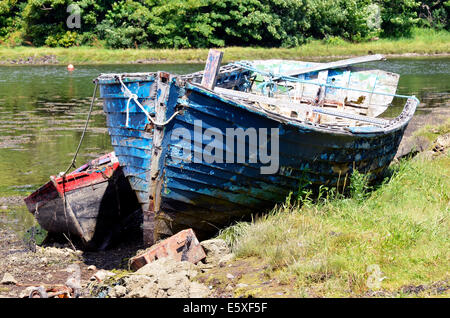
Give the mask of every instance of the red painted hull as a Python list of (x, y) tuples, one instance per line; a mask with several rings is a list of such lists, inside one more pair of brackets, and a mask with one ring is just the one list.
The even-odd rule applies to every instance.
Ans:
[(40, 225), (49, 232), (58, 233), (64, 233), (68, 235), (79, 237), (84, 245), (91, 248), (105, 247), (112, 238), (132, 215), (139, 215), (140, 206), (134, 193), (125, 177), (113, 152), (87, 163), (64, 177), (51, 176), (50, 181), (38, 189), (24, 200), (29, 210), (35, 217)]

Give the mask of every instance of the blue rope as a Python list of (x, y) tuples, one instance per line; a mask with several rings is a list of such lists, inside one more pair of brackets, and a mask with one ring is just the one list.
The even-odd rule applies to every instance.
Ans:
[(328, 87), (338, 89), (350, 90), (355, 91), (368, 93), (373, 94), (403, 98), (410, 98), (414, 99), (418, 102), (420, 102), (417, 97), (413, 96), (394, 94), (381, 92), (377, 92), (360, 89), (354, 88), (343, 87), (330, 84), (318, 83), (306, 80), (304, 80), (294, 77), (277, 74), (277, 75), (259, 70), (247, 64), (240, 62), (233, 62), (234, 65), (262, 75), (271, 78), (269, 83), (273, 81), (273, 79), (279, 79), (287, 81), (309, 84), (315, 85), (323, 87)]
[(274, 81), (270, 80), (271, 81), (266, 81), (258, 85), (257, 87), (261, 89), (261, 93), (265, 96), (269, 96), (269, 97), (273, 96), (273, 92), (274, 93), (277, 91), (278, 87), (276, 83)]

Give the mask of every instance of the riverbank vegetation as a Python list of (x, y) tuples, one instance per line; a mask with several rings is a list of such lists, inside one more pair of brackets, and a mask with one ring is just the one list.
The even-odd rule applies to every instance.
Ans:
[[(245, 266), (264, 265), (263, 277), (256, 280), (260, 282), (277, 277), (287, 290), (294, 289), (287, 295), (312, 297), (349, 296), (429, 296), (448, 295), (448, 262), (450, 255), (449, 224), (450, 182), (450, 156), (448, 150), (446, 154), (432, 157), (421, 154), (415, 158), (403, 160), (392, 165), (388, 176), (381, 185), (370, 186), (363, 175), (353, 174), (348, 187), (349, 196), (341, 196), (343, 184), (337, 189), (321, 188), (318, 199), (312, 201), (311, 192), (300, 190), (298, 194), (294, 194), (268, 215), (257, 218), (251, 223), (239, 223), (223, 231), (221, 236), (231, 244), (239, 262), (250, 262)], [(256, 288), (254, 270), (248, 276), (244, 270), (239, 281), (247, 286), (238, 292), (245, 295), (262, 296), (272, 291), (263, 288)], [(430, 127), (418, 133), (430, 136), (450, 131), (450, 122), (436, 130)]]
[(376, 53), (397, 55), (408, 54), (430, 55), (450, 53), (450, 27), (448, 20), (450, 9), (450, 1), (444, 0), (402, 0), (393, 2), (386, 0), (204, 0), (197, 1), (173, 0), (123, 0), (119, 1), (65, 0), (0, 0), (0, 64), (69, 64), (164, 63), (203, 63), (210, 47), (222, 48), (225, 52), (224, 62), (236, 60), (278, 58), (293, 59), (354, 56)]
[[(358, 43), (353, 43), (337, 38), (331, 41), (323, 40), (314, 40), (294, 48), (231, 47), (221, 49), (224, 53), (223, 63), (237, 60), (254, 59), (269, 59), (273, 58), (321, 60), (327, 58), (344, 57), (371, 54), (383, 54), (395, 56), (433, 55), (450, 54), (450, 32), (418, 29), (413, 29), (411, 37), (403, 37), (395, 39), (385, 38), (373, 41)], [(23, 46), (11, 48), (0, 46), (0, 63), (8, 65), (15, 64), (45, 64), (45, 60), (64, 65), (71, 64), (116, 64), (139, 63), (204, 63), (209, 49), (109, 49), (83, 46), (67, 48), (54, 48), (42, 47), (36, 48)]]
[(364, 42), (379, 37), (386, 38), (410, 37), (415, 26), (436, 30), (449, 30), (450, 0), (400, 0), (396, 1), (382, 0), (202, 0), (189, 1), (183, 0), (123, 0), (119, 1), (67, 0), (0, 0), (0, 42), (6, 46), (58, 47), (87, 46), (110, 48), (198, 48), (239, 46), (276, 47), (297, 47), (315, 40), (323, 40), (330, 44), (345, 40), (354, 43)]

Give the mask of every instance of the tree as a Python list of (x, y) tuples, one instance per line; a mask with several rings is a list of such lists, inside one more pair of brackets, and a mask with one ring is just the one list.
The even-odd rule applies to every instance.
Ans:
[(401, 36), (410, 36), (413, 27), (416, 26), (419, 21), (417, 13), (420, 3), (413, 0), (398, 0), (394, 1), (386, 0), (378, 0), (381, 6), (382, 25), (383, 35), (388, 36), (400, 37)]

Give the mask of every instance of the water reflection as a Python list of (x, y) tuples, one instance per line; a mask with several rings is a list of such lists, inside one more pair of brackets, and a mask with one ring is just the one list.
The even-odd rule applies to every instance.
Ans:
[[(48, 180), (49, 175), (65, 170), (71, 159), (83, 129), (93, 90), (92, 80), (101, 73), (118, 72), (139, 72), (156, 71), (160, 69), (175, 73), (185, 73), (200, 70), (202, 65), (118, 65), (96, 66), (78, 66), (75, 72), (69, 73), (64, 66), (34, 66), (0, 67), (0, 146), (0, 168), (2, 172), (0, 179), (0, 196), (16, 194), (22, 196)], [(105, 126), (105, 119), (100, 101), (97, 101), (89, 126), (89, 131), (84, 141), (78, 161), (81, 164), (100, 153), (111, 151), (109, 139)]]

